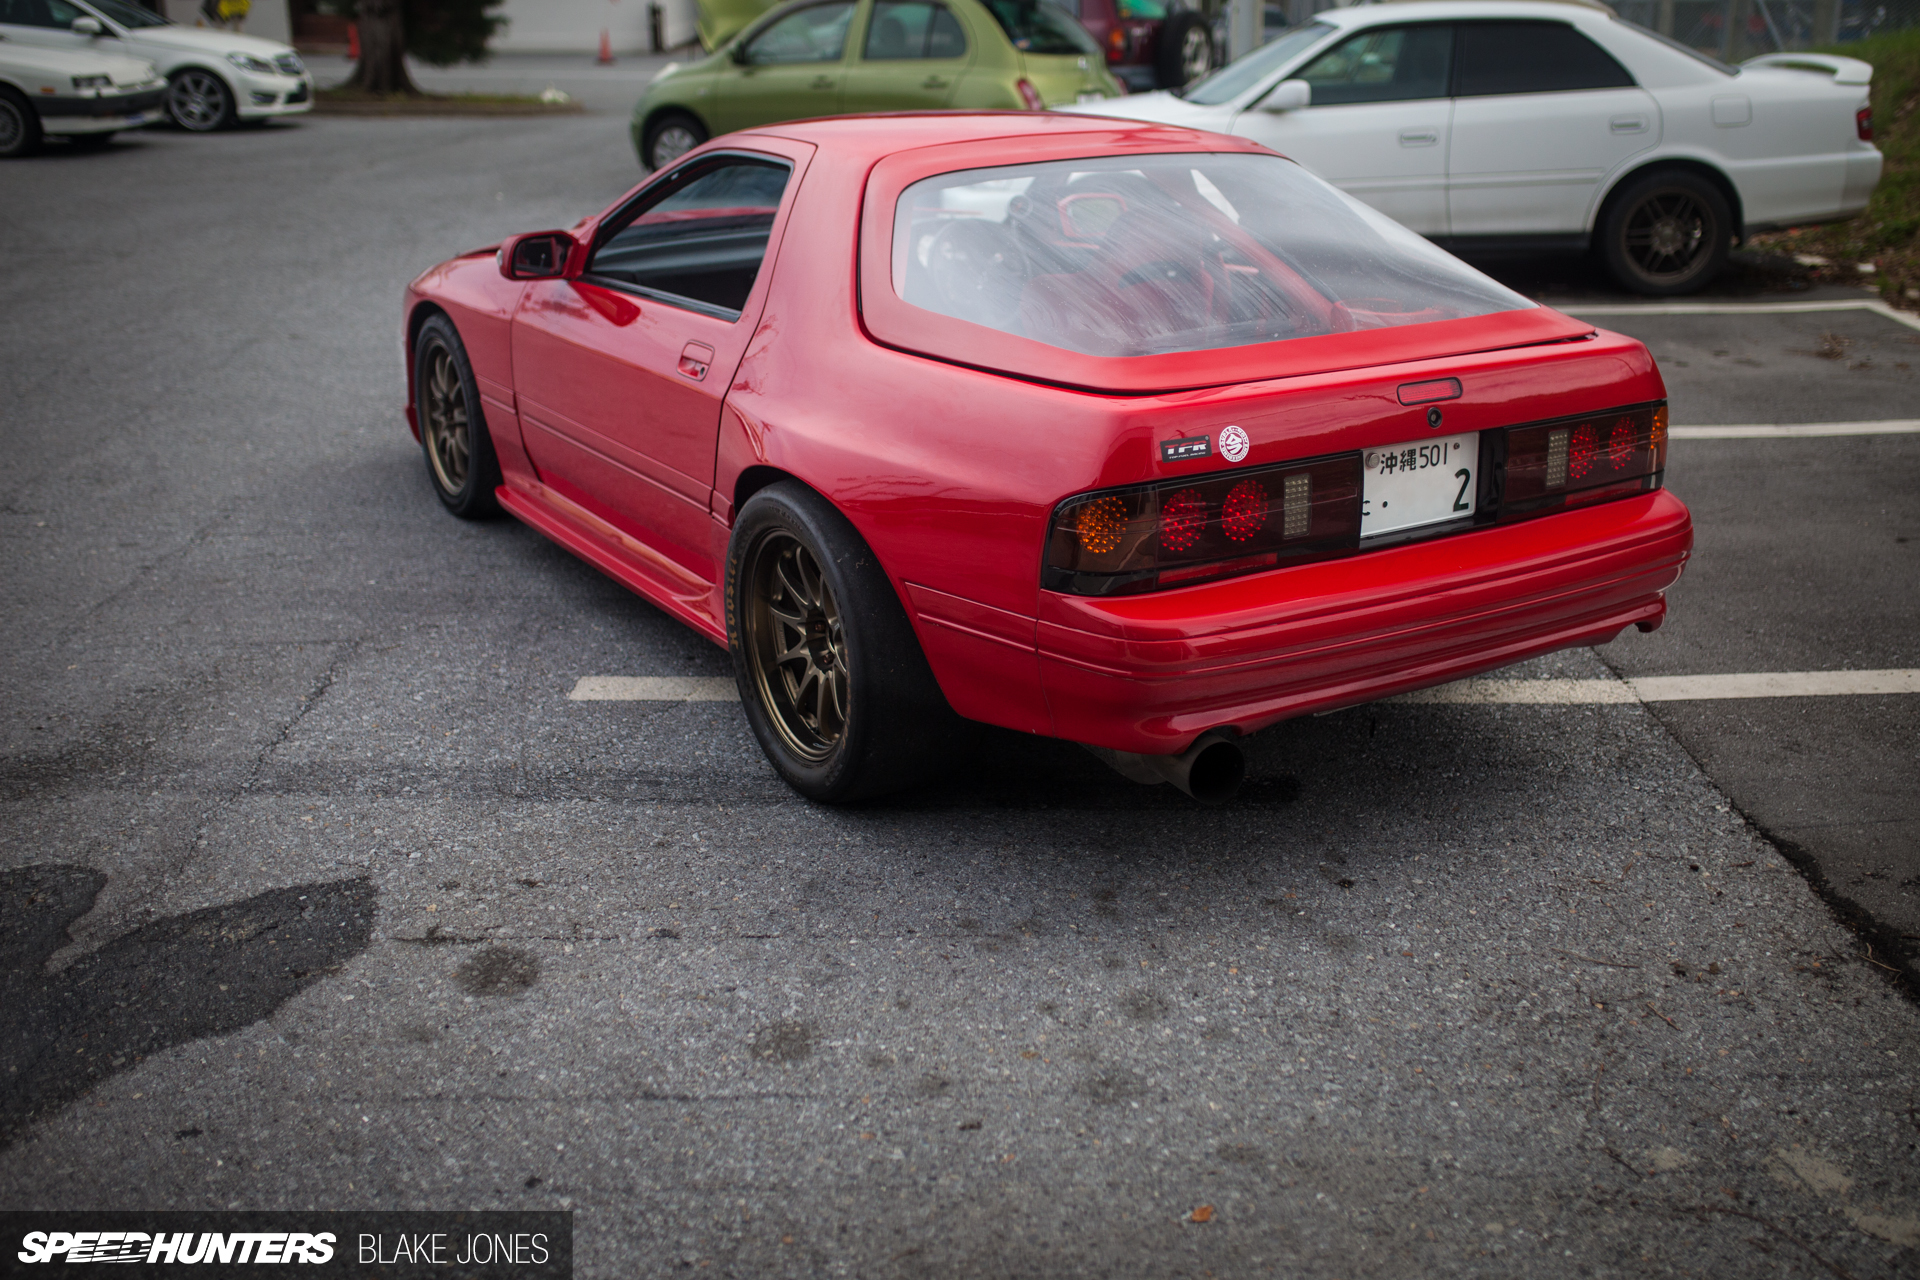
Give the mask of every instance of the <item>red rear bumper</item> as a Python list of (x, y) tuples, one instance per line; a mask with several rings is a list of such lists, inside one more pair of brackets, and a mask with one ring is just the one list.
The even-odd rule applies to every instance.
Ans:
[(1185, 589), (1108, 600), (1043, 592), (1037, 635), (1041, 676), (1055, 734), (1064, 738), (1139, 753), (1177, 753), (1205, 730), (1226, 726), (1247, 734), (1286, 718), (1356, 704), (1462, 677), (1554, 650), (1607, 641), (1628, 625), (1657, 626), (1666, 612), (1663, 592), (1678, 578), (1693, 543), (1690, 516), (1681, 501), (1663, 490), (1640, 497), (1339, 560)]

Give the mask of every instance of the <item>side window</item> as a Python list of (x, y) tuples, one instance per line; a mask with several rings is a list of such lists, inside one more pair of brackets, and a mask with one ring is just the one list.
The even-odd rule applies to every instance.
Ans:
[(862, 56), (868, 61), (963, 57), (966, 52), (966, 39), (958, 21), (944, 6), (920, 0), (876, 0)]
[(77, 7), (60, 0), (0, 0), (0, 24), (61, 29), (70, 28), (72, 21), (84, 15)]
[(1452, 28), (1446, 24), (1373, 29), (1345, 41), (1309, 64), (1299, 75), (1311, 85), (1313, 106), (1427, 99), (1447, 96), (1453, 44)]
[(729, 158), (695, 166), (683, 177), (669, 178), (665, 193), (654, 192), (621, 215), (615, 230), (596, 247), (585, 271), (590, 278), (726, 319), (737, 318), (752, 288), (763, 259), (776, 212), (791, 172), (787, 166), (770, 161)]
[(1461, 23), (1459, 29), (1457, 97), (1572, 91), (1634, 86), (1632, 76), (1608, 53), (1569, 25), (1548, 21), (1510, 22)]
[(855, 7), (853, 3), (837, 2), (810, 6), (788, 14), (754, 37), (745, 48), (745, 61), (752, 65), (769, 65), (839, 61), (843, 55), (848, 27)]

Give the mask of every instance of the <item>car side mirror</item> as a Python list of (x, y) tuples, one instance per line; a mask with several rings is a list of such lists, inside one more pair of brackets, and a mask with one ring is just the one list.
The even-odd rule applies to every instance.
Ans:
[(1311, 87), (1308, 82), (1298, 79), (1289, 79), (1280, 82), (1259, 105), (1260, 110), (1271, 113), (1282, 113), (1307, 107), (1311, 104)]
[(730, 58), (736, 65), (745, 66), (753, 65), (752, 57), (747, 45), (743, 43), (735, 46), (730, 53)]
[(70, 28), (73, 32), (91, 38), (100, 36), (105, 32), (102, 23), (96, 18), (84, 15), (73, 19)]
[(502, 275), (509, 279), (520, 280), (555, 278), (564, 275), (575, 241), (568, 233), (560, 231), (541, 231), (512, 237), (503, 243), (497, 253), (496, 260)]

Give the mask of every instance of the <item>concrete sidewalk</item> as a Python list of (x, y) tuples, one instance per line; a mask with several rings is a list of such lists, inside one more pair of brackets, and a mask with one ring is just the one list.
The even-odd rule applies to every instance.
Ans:
[[(603, 66), (587, 56), (498, 54), (483, 64), (438, 68), (410, 59), (408, 67), (417, 85), (431, 93), (537, 94), (552, 86), (579, 100), (588, 112), (627, 115), (649, 82), (671, 61), (688, 62), (702, 55), (696, 45), (673, 53), (624, 58)], [(350, 76), (354, 63), (344, 56), (306, 55), (305, 59), (322, 89), (338, 86)]]

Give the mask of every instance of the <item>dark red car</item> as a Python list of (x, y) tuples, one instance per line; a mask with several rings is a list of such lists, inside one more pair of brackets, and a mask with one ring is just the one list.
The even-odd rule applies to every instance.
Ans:
[(1238, 783), (1240, 737), (1291, 717), (1365, 702), (1658, 623), (1692, 543), (1688, 510), (1661, 486), (1667, 434), (1663, 382), (1644, 346), (1526, 301), (1282, 158), (1240, 138), (1076, 116), (986, 112), (801, 121), (715, 139), (569, 231), (533, 232), (431, 268), (407, 288), (403, 325), (413, 423), (441, 501), (462, 517), (504, 508), (732, 652), (746, 714), (775, 769), (806, 796), (840, 801), (908, 785), (937, 766), (956, 717), (1088, 744), (1126, 773), (1217, 799)]
[(1181, 0), (1049, 0), (1075, 15), (1101, 45), (1111, 73), (1133, 92), (1181, 88), (1205, 75), (1220, 62), (1211, 25), (1203, 12)]

